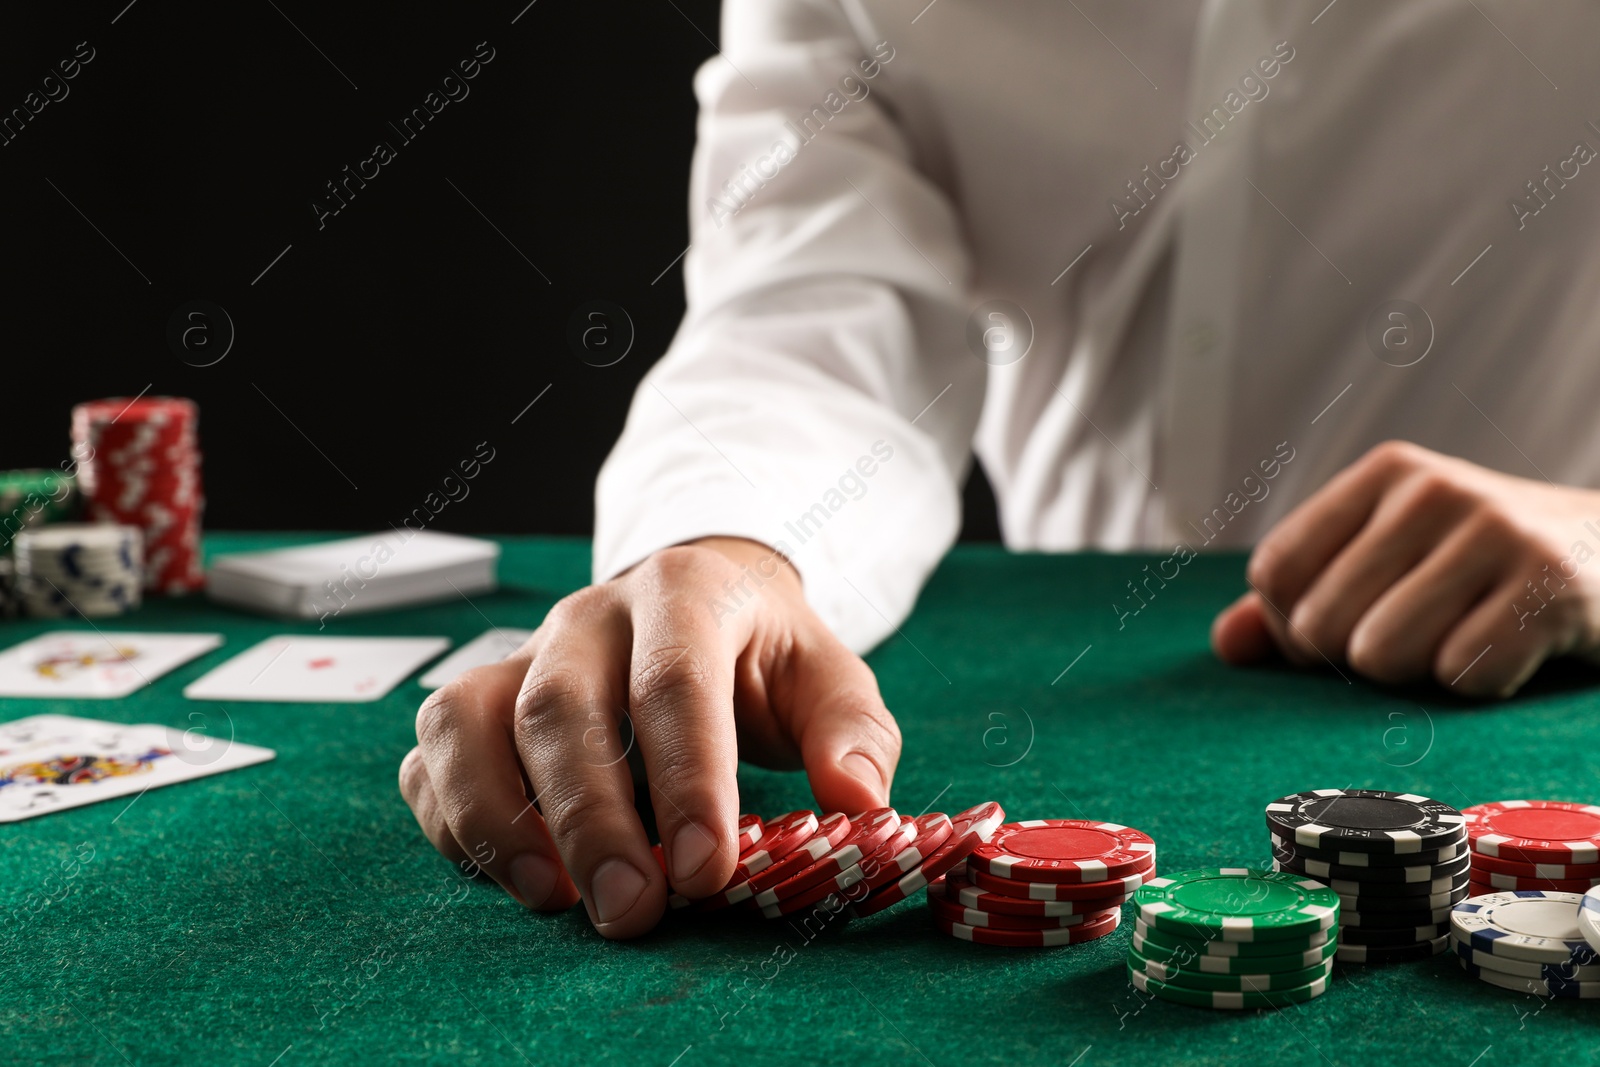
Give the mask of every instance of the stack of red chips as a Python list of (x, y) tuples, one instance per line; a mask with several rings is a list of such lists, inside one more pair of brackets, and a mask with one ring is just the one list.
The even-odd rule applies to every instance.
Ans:
[(90, 521), (138, 526), (145, 535), (145, 589), (152, 592), (182, 593), (202, 588), (204, 581), (200, 549), (201, 514), (205, 505), (201, 487), (197, 405), (189, 399), (165, 397), (103, 399), (75, 405), (72, 414), (73, 454), (78, 463), (78, 479)]

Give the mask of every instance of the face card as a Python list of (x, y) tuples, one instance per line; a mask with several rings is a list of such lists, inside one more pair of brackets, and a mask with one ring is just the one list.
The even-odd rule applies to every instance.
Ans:
[(265, 640), (190, 684), (183, 692), (189, 699), (324, 703), (377, 701), (413, 671), (449, 647), (449, 641), (443, 637), (402, 638), (285, 636)]
[(274, 759), (274, 751), (228, 740), (207, 738), (197, 745), (185, 731), (157, 726), (124, 726), (96, 723), (96, 738), (43, 743), (0, 757), (0, 823), (13, 822), (118, 797), (132, 797), (148, 789), (220, 773)]
[(29, 697), (112, 699), (127, 696), (177, 667), (223, 644), (220, 634), (172, 633), (128, 633), (57, 631), (33, 638), (0, 653), (0, 696)]
[(533, 630), (506, 628), (495, 628), (485, 632), (457, 649), (421, 676), (418, 683), (429, 691), (444, 686), (461, 674), (474, 668), (500, 662), (516, 650), (531, 637)]

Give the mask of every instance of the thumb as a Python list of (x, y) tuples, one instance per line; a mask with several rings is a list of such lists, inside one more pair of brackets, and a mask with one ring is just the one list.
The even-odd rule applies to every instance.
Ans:
[(821, 810), (854, 814), (886, 806), (901, 750), (901, 733), (882, 699), (874, 675), (864, 662), (829, 635), (822, 646), (804, 652), (797, 663), (794, 692), (796, 716), (790, 722), (812, 789)]
[(1266, 617), (1266, 609), (1258, 594), (1252, 591), (1243, 595), (1218, 615), (1212, 624), (1210, 637), (1213, 650), (1220, 659), (1231, 665), (1244, 665), (1260, 661), (1271, 655), (1276, 645)]

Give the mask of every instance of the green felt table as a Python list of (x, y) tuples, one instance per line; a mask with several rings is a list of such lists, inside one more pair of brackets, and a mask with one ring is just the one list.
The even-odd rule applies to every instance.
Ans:
[[(317, 629), (222, 610), (196, 598), (152, 603), (117, 629), (223, 631), (227, 644), (122, 702), (0, 700), (0, 720), (46, 711), (185, 727), (193, 710), (227, 716), (237, 739), (277, 749), (273, 763), (150, 792), (130, 808), (115, 800), (0, 828), (0, 878), (8, 913), (0, 953), (0, 1035), (15, 1062), (296, 1064), (317, 1062), (652, 1063), (1141, 1064), (1516, 1064), (1590, 1061), (1600, 1008), (1582, 1001), (1548, 1003), (1466, 978), (1451, 956), (1394, 967), (1341, 967), (1323, 998), (1288, 1009), (1225, 1013), (1145, 1000), (1129, 988), (1123, 965), (1131, 924), (1098, 942), (1044, 951), (968, 945), (935, 931), (920, 900), (810, 936), (749, 914), (668, 920), (652, 935), (630, 943), (607, 943), (589, 929), (581, 908), (557, 916), (527, 913), (489, 882), (467, 882), (423, 841), (394, 784), (423, 692), (413, 678), (375, 704), (191, 704), (180, 690), (203, 672), (270, 634)], [(1593, 676), (1549, 669), (1517, 700), (1487, 707), (1453, 701), (1440, 689), (1382, 690), (1330, 670), (1228, 669), (1207, 652), (1209, 619), (1243, 587), (1241, 556), (1202, 557), (1189, 563), (1137, 614), (1118, 618), (1128, 582), (1159, 556), (1015, 556), (990, 547), (961, 547), (938, 572), (900, 633), (868, 657), (906, 737), (893, 800), (902, 811), (957, 810), (994, 798), (1015, 818), (1088, 817), (1136, 825), (1157, 839), (1163, 871), (1265, 861), (1264, 803), (1297, 789), (1359, 786), (1417, 791), (1456, 805), (1516, 797), (1593, 799), (1597, 793)], [(499, 594), (332, 622), (332, 634), (474, 636), (493, 624), (533, 627), (557, 598), (587, 581), (588, 545), (580, 541), (506, 538)], [(741, 767), (742, 807), (768, 814), (813, 805), (803, 775)], [(309, 539), (220, 533), (207, 540), (212, 553)], [(31, 621), (5, 624), (6, 644), (55, 627)]]

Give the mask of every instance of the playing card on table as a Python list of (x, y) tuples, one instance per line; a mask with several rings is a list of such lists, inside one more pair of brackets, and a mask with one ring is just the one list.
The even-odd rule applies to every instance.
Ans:
[(56, 714), (40, 714), (0, 723), (0, 761), (19, 751), (41, 745), (109, 737), (129, 727), (123, 725), (96, 720)]
[(225, 772), (275, 758), (274, 751), (221, 738), (203, 738), (196, 744), (191, 732), (152, 725), (130, 726), (86, 720), (74, 721), (87, 724), (77, 737), (51, 740), (0, 756), (0, 823), (17, 821), (117, 797), (137, 795), (148, 789)]
[(280, 636), (261, 642), (203, 676), (183, 691), (190, 699), (290, 702), (367, 702), (379, 700), (414, 670), (449, 647), (449, 641), (443, 637), (409, 638)]
[(532, 634), (531, 629), (493, 628), (461, 646), (420, 677), (419, 684), (431, 690), (445, 685), (461, 674), (474, 668), (500, 662), (520, 647)]
[(142, 633), (57, 631), (35, 637), (0, 653), (0, 697), (119, 698), (130, 694), (177, 667), (221, 645), (222, 635), (189, 633)]

